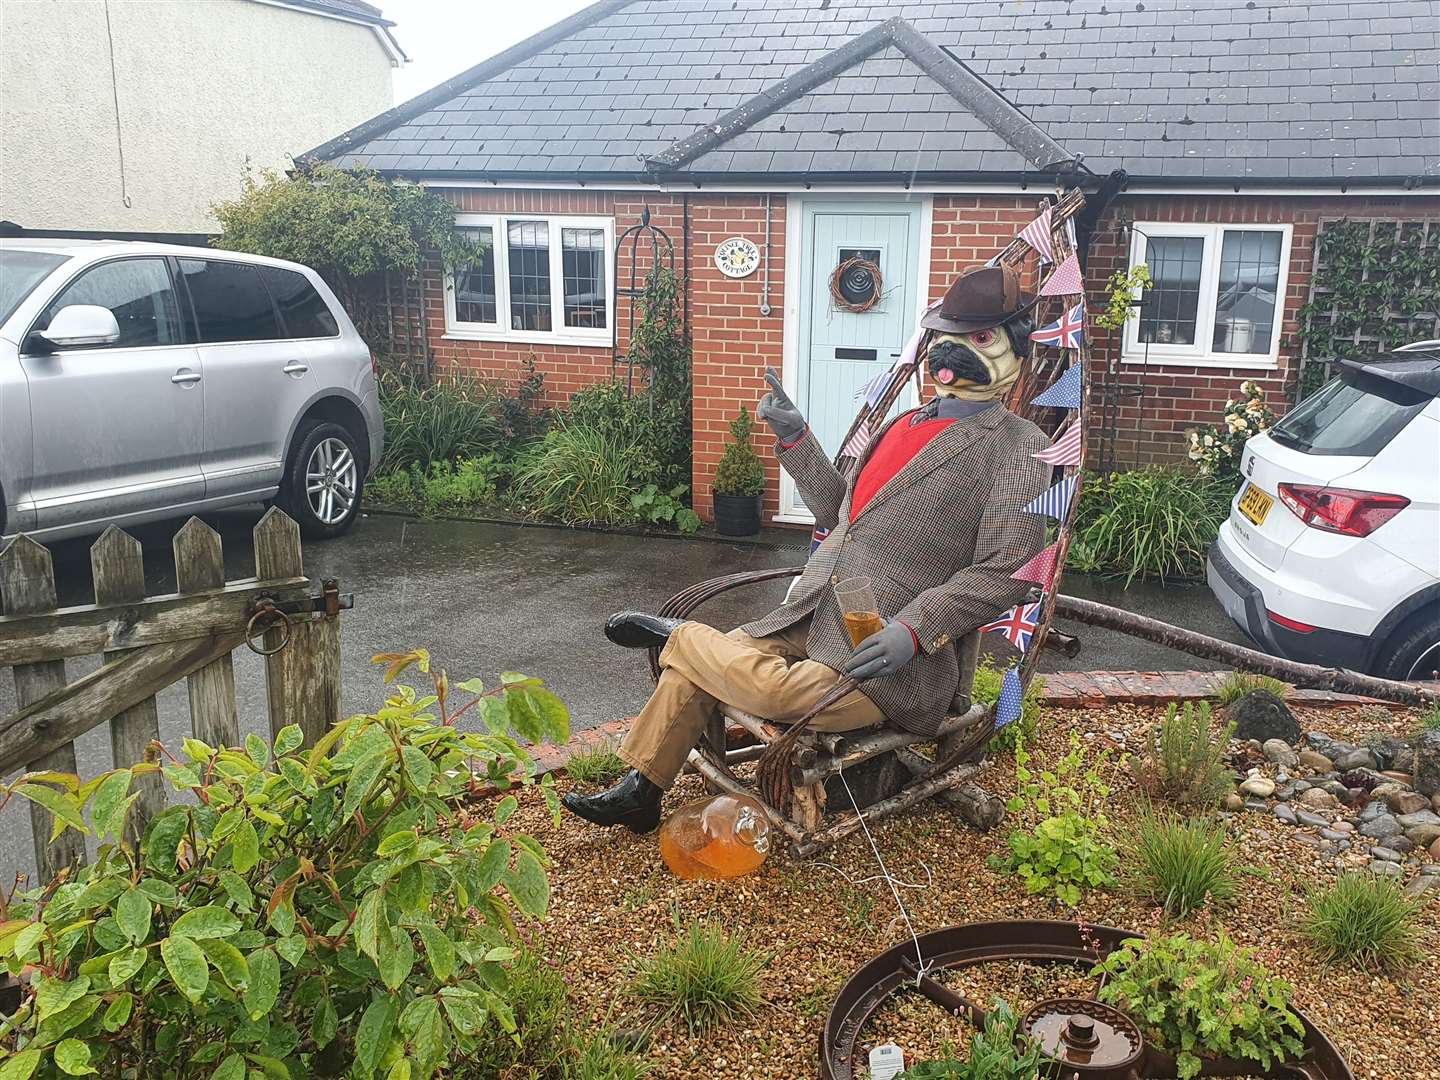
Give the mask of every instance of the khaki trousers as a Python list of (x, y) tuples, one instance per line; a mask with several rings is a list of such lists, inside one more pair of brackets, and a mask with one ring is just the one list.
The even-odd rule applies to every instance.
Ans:
[[(736, 630), (727, 634), (699, 622), (685, 622), (671, 634), (659, 657), (662, 670), (656, 689), (633, 723), (618, 752), (621, 759), (661, 787), (669, 789), (720, 702), (778, 723), (794, 722), (804, 716), (839, 679), (839, 672), (807, 657), (805, 646), (809, 619), (777, 634), (757, 639)], [(855, 690), (813, 719), (810, 726), (817, 731), (848, 731), (881, 724), (885, 717), (866, 696)]]

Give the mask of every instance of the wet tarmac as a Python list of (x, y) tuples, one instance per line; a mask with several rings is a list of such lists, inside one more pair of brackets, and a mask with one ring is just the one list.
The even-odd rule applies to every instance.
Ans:
[[(476, 677), (491, 681), (503, 670), (539, 677), (567, 703), (578, 728), (635, 712), (651, 686), (643, 653), (625, 653), (606, 642), (600, 630), (608, 613), (627, 606), (653, 610), (680, 589), (702, 579), (743, 570), (801, 564), (809, 543), (804, 533), (768, 533), (764, 544), (628, 535), (504, 524), (417, 520), (390, 516), (366, 516), (344, 538), (305, 547), (306, 571), (315, 578), (335, 577), (356, 602), (342, 617), (342, 705), (347, 715), (377, 706), (386, 692), (371, 658), (375, 653), (425, 647), (454, 680)], [(1204, 587), (1159, 587), (1069, 576), (1065, 590), (1231, 640), (1243, 640)], [(1061, 625), (1084, 640), (1076, 659), (1046, 654), (1046, 670), (1207, 669), (1213, 664), (1114, 633)], [(783, 597), (784, 582), (759, 585), (721, 597), (698, 614), (727, 629), (771, 608)], [(206, 519), (222, 533), (229, 579), (254, 574), (249, 532), (261, 514), (258, 508), (213, 515)], [(52, 546), (61, 605), (91, 602), (87, 539)], [(242, 649), (234, 654), (242, 733), (266, 727), (263, 667), (260, 658)], [(0, 884), (32, 865), (27, 811), (13, 806), (0, 813)], [(170, 544), (178, 520), (134, 530), (144, 546), (148, 593), (174, 589)], [(182, 683), (159, 696), (161, 740), (175, 746), (189, 729), (188, 708)], [(76, 740), (80, 774), (87, 777), (112, 767), (108, 736), (103, 726)], [(0, 716), (14, 710), (14, 683), (0, 677)], [(94, 660), (69, 662), (71, 679), (96, 667)]]

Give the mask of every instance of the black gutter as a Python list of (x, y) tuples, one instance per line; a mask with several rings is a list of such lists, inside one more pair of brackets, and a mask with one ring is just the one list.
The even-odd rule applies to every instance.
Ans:
[(351, 146), (370, 140), (452, 98), (473, 86), (549, 48), (560, 41), (625, 7), (632, 0), (597, 0), (580, 11), (404, 103), (374, 117), (318, 146), (295, 157), (297, 165), (309, 160), (326, 160), (338, 156)]

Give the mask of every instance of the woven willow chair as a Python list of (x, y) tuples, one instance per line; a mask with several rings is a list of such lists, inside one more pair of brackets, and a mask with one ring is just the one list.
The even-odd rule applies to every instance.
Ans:
[[(970, 700), (980, 638), (974, 631), (956, 643), (961, 675), (958, 692), (936, 738), (927, 739), (890, 726), (844, 734), (808, 731), (805, 717), (792, 729), (730, 707), (723, 707), (689, 758), (688, 767), (699, 773), (711, 790), (747, 795), (761, 801), (772, 823), (789, 837), (793, 854), (806, 858), (861, 827), (861, 820), (874, 821), (933, 797), (942, 798), (970, 825), (985, 831), (1003, 818), (1003, 802), (974, 781), (985, 770), (984, 750), (994, 731), (993, 707)], [(1035, 422), (1052, 436), (1073, 412), (1034, 406), (1029, 402), (1073, 362), (1082, 364), (1082, 403), (1089, 404), (1088, 345), (1078, 350), (1036, 349), (1006, 403), (1010, 410)], [(669, 599), (660, 613), (686, 619), (713, 597), (744, 586), (795, 577), (803, 566), (734, 574), (693, 585)], [(1027, 687), (1046, 639), (1079, 491), (1078, 486), (1066, 521), (1059, 526), (1059, 556), (1054, 586), (1044, 595), (1040, 623), (1020, 666), (1021, 683)], [(917, 376), (925, 359), (921, 354), (874, 405), (864, 405), (841, 446), (864, 424), (877, 431), (910, 378)], [(1085, 205), (1083, 193), (1071, 189), (1051, 207), (1055, 267), (1073, 250), (1066, 223)], [(998, 257), (1039, 285), (1046, 277), (1034, 263), (1030, 247), (1017, 237)], [(814, 712), (853, 689), (855, 681), (843, 678)], [(757, 759), (761, 764), (754, 779), (741, 780), (734, 767)], [(844, 475), (856, 462), (842, 453), (835, 464)], [(652, 676), (659, 677), (658, 649), (649, 651)], [(1056, 307), (1064, 298), (1042, 300), (1039, 310)], [(836, 783), (843, 768), (848, 785)], [(862, 805), (850, 805), (849, 790)]]

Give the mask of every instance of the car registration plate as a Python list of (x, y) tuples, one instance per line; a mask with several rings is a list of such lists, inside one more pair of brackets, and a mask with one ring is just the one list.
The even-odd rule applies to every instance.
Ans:
[(1255, 525), (1259, 526), (1263, 523), (1274, 502), (1273, 498), (1257, 487), (1252, 483), (1247, 483), (1246, 489), (1241, 495), (1237, 504), (1238, 510)]

